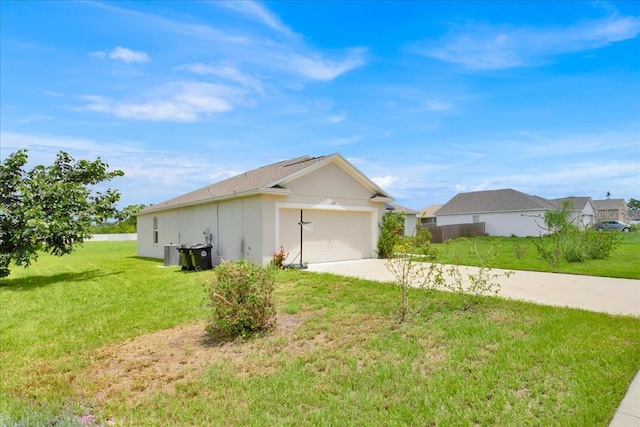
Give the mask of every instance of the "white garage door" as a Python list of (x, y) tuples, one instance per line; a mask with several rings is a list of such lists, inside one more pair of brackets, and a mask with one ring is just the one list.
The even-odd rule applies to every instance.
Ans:
[[(312, 229), (303, 231), (303, 263), (312, 263), (371, 258), (372, 254), (372, 216), (371, 212), (320, 210), (303, 209), (303, 218), (305, 222), (310, 222)], [(300, 253), (300, 209), (282, 208), (279, 213), (280, 243), (289, 254), (286, 263), (300, 263), (300, 257), (294, 258)]]

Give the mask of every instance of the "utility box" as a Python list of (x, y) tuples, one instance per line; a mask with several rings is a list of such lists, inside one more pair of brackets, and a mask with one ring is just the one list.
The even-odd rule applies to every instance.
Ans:
[(180, 254), (178, 250), (180, 247), (180, 245), (164, 245), (164, 266), (176, 266), (180, 265)]

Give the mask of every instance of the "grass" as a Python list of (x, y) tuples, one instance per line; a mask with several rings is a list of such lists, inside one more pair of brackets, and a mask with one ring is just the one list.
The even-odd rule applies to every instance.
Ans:
[(461, 311), (459, 297), (449, 293), (436, 293), (424, 314), (400, 325), (396, 320), (401, 296), (395, 286), (337, 276), (296, 271), (277, 271), (276, 299), (280, 323), (276, 331), (246, 342), (218, 344), (201, 339), (206, 315), (202, 282), (210, 272), (184, 273), (175, 268), (161, 268), (158, 260), (135, 258), (135, 242), (91, 242), (70, 256), (59, 258), (44, 255), (29, 270), (15, 269), (9, 278), (0, 280), (2, 315), (0, 322), (0, 425), (299, 425), (608, 425), (627, 388), (640, 366), (640, 319), (488, 298), (471, 310)]
[(480, 254), (490, 254), (486, 259), (489, 266), (494, 267), (517, 270), (540, 271), (609, 277), (640, 279), (640, 232), (621, 233), (622, 243), (614, 250), (609, 259), (601, 260), (590, 260), (580, 263), (573, 263), (563, 262), (557, 269), (553, 269), (550, 265), (540, 258), (534, 244), (535, 238), (511, 237), (479, 237), (471, 239), (463, 238), (453, 240), (446, 243), (432, 245), (439, 252), (438, 261), (444, 263), (477, 266), (481, 265), (478, 256), (471, 250), (474, 244)]

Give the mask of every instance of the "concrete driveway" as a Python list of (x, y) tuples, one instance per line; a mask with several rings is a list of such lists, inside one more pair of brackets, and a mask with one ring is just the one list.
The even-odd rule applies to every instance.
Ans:
[[(501, 289), (498, 295), (507, 298), (532, 302), (546, 305), (563, 306), (613, 314), (640, 316), (640, 280), (609, 278), (553, 273), (522, 271), (516, 271), (509, 277), (500, 277), (499, 281)], [(324, 272), (384, 282), (393, 282), (396, 278), (386, 269), (385, 260), (377, 259), (358, 260), (312, 264), (308, 266), (308, 271)], [(479, 269), (472, 267), (461, 267), (461, 271), (466, 278), (465, 272), (476, 273)], [(492, 269), (492, 273), (501, 273), (507, 270)]]
[[(607, 278), (564, 274), (521, 271), (516, 271), (509, 277), (501, 277), (498, 281), (501, 286), (499, 296), (546, 305), (570, 307), (611, 314), (640, 316), (640, 280)], [(386, 269), (385, 260), (375, 259), (360, 260), (313, 264), (308, 265), (308, 271), (317, 272), (325, 272), (383, 282), (393, 282), (396, 278)], [(632, 382), (609, 427), (640, 427), (640, 371)], [(461, 267), (461, 271), (466, 278), (465, 272), (476, 273), (479, 269), (472, 267)], [(492, 273), (500, 273), (507, 270), (492, 269)]]

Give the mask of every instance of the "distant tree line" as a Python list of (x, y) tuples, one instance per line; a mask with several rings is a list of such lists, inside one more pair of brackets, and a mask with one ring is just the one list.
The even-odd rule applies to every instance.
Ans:
[(90, 230), (92, 234), (107, 234), (130, 233), (135, 233), (137, 230), (137, 224), (136, 215), (147, 205), (141, 204), (129, 205), (127, 206), (116, 214), (114, 219), (104, 220), (93, 224)]

